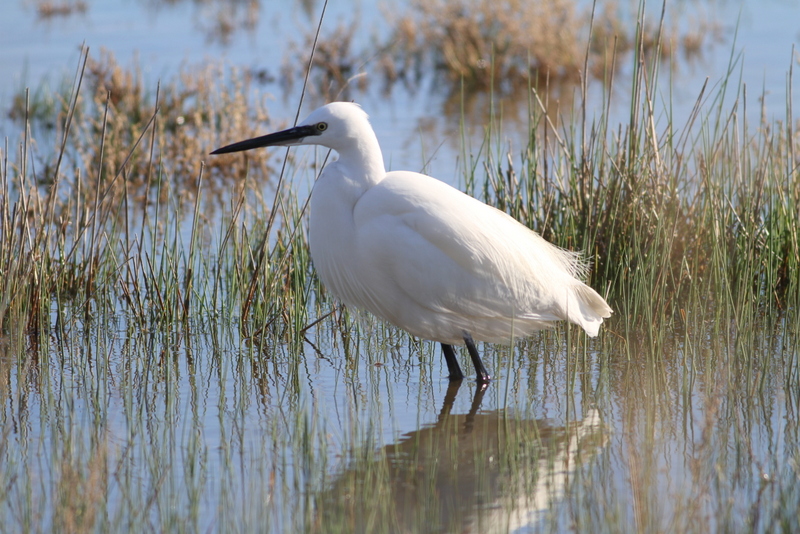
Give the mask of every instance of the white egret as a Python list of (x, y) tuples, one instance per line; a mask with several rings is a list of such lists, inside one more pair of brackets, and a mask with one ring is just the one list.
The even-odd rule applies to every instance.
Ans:
[(271, 146), (320, 145), (336, 151), (340, 158), (326, 166), (315, 183), (310, 202), (310, 245), (312, 261), (323, 284), (345, 304), (364, 309), (418, 337), (441, 342), (451, 381), (464, 378), (451, 344), (465, 342), (481, 384), (490, 380), (473, 340), (507, 343), (512, 339), (552, 325), (554, 321), (566, 320), (581, 326), (589, 336), (595, 337), (603, 320), (613, 311), (598, 293), (578, 279), (586, 272), (580, 255), (554, 246), (505, 213), (487, 205), (432, 177), (409, 171), (386, 172), (379, 143), (365, 112), (355, 103), (333, 102), (313, 111), (299, 126), (216, 149), (214, 155)]

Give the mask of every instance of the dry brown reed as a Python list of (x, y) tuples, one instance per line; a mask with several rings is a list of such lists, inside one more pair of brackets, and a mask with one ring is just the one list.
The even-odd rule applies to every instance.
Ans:
[[(142, 250), (154, 207), (169, 205), (165, 213), (186, 214), (194, 207), (195, 213), (207, 219), (215, 209), (235, 203), (247, 180), (248, 191), (261, 191), (274, 175), (265, 150), (243, 156), (207, 158), (209, 152), (222, 144), (259, 134), (268, 120), (263, 95), (254, 88), (251, 76), (216, 64), (181, 69), (177, 77), (148, 91), (138, 66), (125, 71), (108, 52), (93, 58), (86, 51), (74, 85), (53, 107), (56, 118), (41, 126), (29, 112), (29, 94), (13, 100), (25, 106), (16, 115), (27, 120), (19, 141), (0, 147), (0, 235), (0, 270), (5, 276), (0, 279), (0, 330), (15, 333), (12, 345), (18, 347), (24, 334), (35, 344), (42, 326), (50, 323), (51, 296), (97, 295), (95, 288), (120, 282), (124, 296), (140, 313), (147, 308), (142, 300), (124, 284), (138, 284), (141, 273), (160, 276), (153, 265), (148, 265)], [(138, 263), (126, 262), (135, 242), (139, 247)], [(172, 299), (188, 308), (189, 297), (181, 295)], [(158, 302), (166, 308), (164, 294), (158, 294)], [(57, 148), (47, 151), (46, 147), (51, 141)], [(47, 128), (50, 122), (58, 125), (52, 131)], [(41, 132), (44, 143), (35, 141)], [(163, 230), (166, 219), (156, 225)], [(203, 204), (199, 203), (201, 185)]]
[(693, 20), (688, 29), (678, 29), (677, 16), (665, 18), (666, 24), (662, 26), (658, 17), (644, 18), (644, 27), (637, 38), (636, 14), (612, 1), (580, 9), (573, 0), (555, 0), (548, 2), (529, 2), (522, 0), (413, 0), (409, 11), (394, 23), (395, 31), (390, 41), (401, 66), (391, 70), (419, 76), (430, 68), (440, 73), (449, 85), (461, 87), (462, 82), (467, 90), (497, 90), (511, 94), (517, 86), (541, 85), (544, 80), (579, 83), (585, 65), (591, 75), (600, 79), (607, 74), (616, 55), (630, 52), (638, 45), (644, 53), (655, 53), (666, 59), (683, 45), (685, 50), (694, 52), (703, 48), (711, 38), (718, 36), (712, 29), (719, 29), (713, 23), (700, 18)]
[(64, 1), (41, 0), (37, 0), (35, 5), (37, 16), (41, 19), (47, 19), (59, 17), (66, 17), (75, 14), (80, 14), (85, 13), (88, 9), (88, 3), (82, 0)]
[[(131, 69), (122, 68), (112, 53), (102, 50), (97, 57), (89, 56), (86, 66), (85, 89), (79, 96), (75, 112), (77, 118), (67, 155), (75, 167), (63, 169), (60, 179), (69, 182), (68, 194), (57, 207), (65, 208), (71, 203), (85, 204), (92, 202), (99, 185), (103, 193), (103, 201), (119, 208), (125, 195), (130, 201), (141, 203), (157, 183), (168, 186), (160, 188), (160, 201), (171, 195), (192, 202), (200, 163), (205, 161), (207, 184), (213, 192), (221, 194), (235, 189), (236, 184), (247, 176), (264, 184), (272, 174), (266, 152), (253, 152), (245, 158), (236, 155), (208, 158), (207, 154), (215, 147), (233, 140), (252, 137), (264, 131), (269, 120), (265, 103), (266, 95), (260, 95), (250, 74), (238, 69), (226, 69), (219, 64), (182, 67), (175, 78), (163, 84), (147, 83), (137, 62)], [(68, 111), (66, 103), (62, 101), (57, 121), (56, 138), (60, 138)], [(44, 155), (40, 168), (45, 169), (43, 181), (52, 182), (52, 155)], [(22, 110), (13, 112), (15, 117), (23, 117), (27, 114)], [(25, 98), (16, 98), (17, 104), (24, 103)]]
[[(398, 81), (414, 91), (425, 80), (434, 77), (433, 87), (461, 103), (452, 107), (461, 113), (464, 96), (468, 101), (490, 91), (509, 99), (528, 102), (528, 87), (533, 86), (554, 96), (571, 93), (582, 79), (582, 72), (586, 70), (591, 78), (607, 81), (612, 70), (626, 63), (621, 56), (638, 50), (644, 54), (666, 60), (681, 52), (687, 60), (696, 57), (711, 44), (721, 39), (721, 29), (711, 16), (699, 13), (687, 18), (678, 7), (666, 7), (663, 16), (637, 17), (636, 9), (611, 2), (581, 8), (571, 0), (556, 0), (548, 2), (530, 2), (523, 0), (411, 0), (406, 12), (384, 9), (389, 29), (385, 38), (376, 38), (365, 50), (353, 50), (353, 37), (359, 30), (354, 23), (322, 35), (318, 43), (312, 71), (312, 90), (328, 100), (347, 98), (354, 85), (363, 90), (369, 79), (383, 79), (387, 92)], [(311, 46), (314, 37), (308, 35), (302, 44), (296, 45), (283, 67), (283, 76), (289, 83), (298, 76), (305, 63), (299, 60)]]
[(363, 70), (366, 60), (353, 49), (353, 37), (358, 30), (358, 23), (354, 21), (348, 25), (340, 24), (331, 31), (322, 34), (313, 48), (315, 35), (307, 34), (303, 43), (293, 43), (289, 45), (290, 52), (286, 57), (281, 70), (282, 80), (285, 90), (291, 89), (294, 85), (295, 80), (304, 77), (307, 60), (308, 50), (314, 48), (314, 53), (311, 59), (311, 82), (306, 89), (307, 97), (320, 104), (335, 100), (349, 100), (354, 88), (363, 91), (367, 88), (367, 79)]

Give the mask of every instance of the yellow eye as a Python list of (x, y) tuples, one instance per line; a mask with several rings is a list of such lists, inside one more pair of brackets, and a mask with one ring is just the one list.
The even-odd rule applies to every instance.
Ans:
[(325, 122), (321, 122), (316, 125), (318, 131), (322, 132), (323, 131), (327, 130), (328, 126), (329, 125)]

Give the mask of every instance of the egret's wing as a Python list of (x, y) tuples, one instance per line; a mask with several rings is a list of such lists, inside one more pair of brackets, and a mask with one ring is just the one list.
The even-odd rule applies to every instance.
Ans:
[(488, 320), (539, 322), (538, 328), (565, 317), (558, 304), (566, 299), (559, 291), (566, 293), (565, 280), (571, 280), (570, 269), (577, 269), (575, 256), (553, 246), (505, 214), (478, 201), (435, 179), (413, 173), (394, 172), (363, 196), (355, 210), (359, 256), (369, 267), (361, 272), (380, 273), (384, 281), (371, 280), (371, 285), (393, 286), (393, 295), (399, 292), (422, 308), (471, 321), (473, 331), (476, 324)]

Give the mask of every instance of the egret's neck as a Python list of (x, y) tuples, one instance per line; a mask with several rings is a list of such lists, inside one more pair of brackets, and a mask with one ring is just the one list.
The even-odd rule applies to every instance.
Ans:
[(339, 155), (338, 163), (348, 169), (348, 174), (351, 179), (363, 181), (363, 185), (368, 187), (376, 184), (383, 179), (386, 173), (381, 150), (376, 136), (370, 129), (367, 135), (364, 131), (356, 139), (348, 139), (336, 148)]

